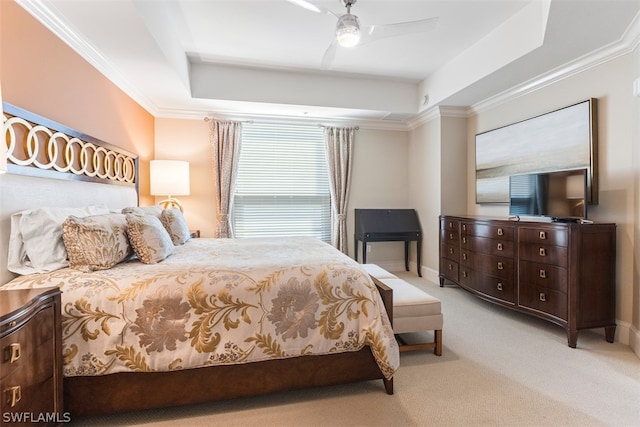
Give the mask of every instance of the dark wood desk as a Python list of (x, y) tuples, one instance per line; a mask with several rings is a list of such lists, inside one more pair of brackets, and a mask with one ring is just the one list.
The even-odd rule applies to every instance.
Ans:
[(421, 244), (422, 236), (421, 229), (417, 214), (414, 209), (355, 209), (355, 260), (358, 261), (358, 240), (363, 242), (362, 249), (363, 263), (366, 263), (366, 255), (367, 243), (372, 242), (395, 241), (404, 241), (405, 249), (405, 269), (409, 272), (409, 245), (411, 241), (415, 241), (417, 245), (417, 273), (421, 278)]

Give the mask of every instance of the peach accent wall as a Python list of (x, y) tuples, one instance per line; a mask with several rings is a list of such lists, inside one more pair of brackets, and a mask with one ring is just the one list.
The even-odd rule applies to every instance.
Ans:
[(116, 86), (96, 69), (13, 1), (1, 0), (0, 5), (0, 68), (3, 101), (7, 102), (41, 115), (94, 137), (136, 153), (140, 156), (140, 184), (141, 204), (152, 204), (153, 200), (149, 195), (148, 169), (149, 161), (154, 155), (154, 117)]

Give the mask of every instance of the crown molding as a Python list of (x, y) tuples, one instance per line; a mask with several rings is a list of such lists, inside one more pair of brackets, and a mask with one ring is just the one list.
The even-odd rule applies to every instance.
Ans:
[(640, 14), (639, 12), (620, 39), (561, 66), (549, 71), (512, 88), (477, 103), (468, 108), (469, 115), (475, 115), (525, 95), (529, 94), (567, 78), (574, 76), (587, 70), (598, 66), (630, 53), (640, 44)]

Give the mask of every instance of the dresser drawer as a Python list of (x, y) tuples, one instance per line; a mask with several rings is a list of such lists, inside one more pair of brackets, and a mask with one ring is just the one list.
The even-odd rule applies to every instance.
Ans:
[(568, 266), (568, 248), (561, 246), (554, 246), (543, 244), (520, 243), (519, 248), (519, 258), (523, 260), (559, 266), (565, 268)]
[(446, 231), (453, 231), (458, 232), (459, 230), (459, 222), (460, 221), (447, 218), (441, 218), (440, 223), (440, 229)]
[(458, 283), (459, 277), (459, 265), (457, 262), (447, 259), (441, 258), (440, 263), (440, 275), (454, 282)]
[(514, 257), (514, 242), (511, 240), (503, 240), (481, 237), (474, 237), (462, 236), (461, 241), (461, 248), (476, 252), (505, 257)]
[(508, 279), (513, 279), (515, 271), (514, 266), (514, 259), (494, 256), (462, 250), (461, 255), (460, 264), (482, 273), (497, 277)]
[(456, 230), (447, 230), (441, 229), (440, 232), (440, 242), (443, 243), (458, 245), (460, 240), (459, 237), (459, 232)]
[(440, 256), (457, 262), (459, 259), (460, 250), (458, 246), (457, 245), (447, 244), (441, 244), (440, 247)]
[(18, 371), (3, 380), (0, 403), (0, 410), (2, 413), (21, 412), (30, 412), (36, 414), (52, 412), (54, 408), (51, 403), (51, 399), (54, 394), (54, 381), (52, 376), (36, 381), (29, 381), (21, 376)]
[(481, 273), (462, 266), (460, 274), (460, 283), (465, 286), (476, 290), (491, 297), (514, 304), (516, 300), (515, 295), (516, 294), (514, 281), (510, 279), (495, 277)]
[(563, 320), (567, 320), (568, 303), (566, 294), (556, 290), (530, 284), (525, 284), (521, 283), (519, 287), (519, 306), (546, 313)]
[(526, 282), (551, 289), (553, 289), (567, 293), (567, 270), (564, 268), (545, 264), (526, 261), (520, 261), (519, 266), (519, 278), (521, 282)]
[(568, 232), (566, 229), (546, 228), (536, 228), (520, 227), (518, 231), (518, 236), (519, 242), (532, 243), (568, 247)]
[(515, 226), (507, 226), (495, 224), (490, 224), (466, 222), (461, 222), (461, 234), (466, 235), (484, 237), (499, 239), (512, 240), (514, 239), (515, 231)]

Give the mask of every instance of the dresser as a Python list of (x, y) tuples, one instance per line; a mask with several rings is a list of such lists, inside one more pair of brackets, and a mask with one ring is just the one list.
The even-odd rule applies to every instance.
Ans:
[(42, 288), (19, 290), (0, 290), (0, 388), (1, 392), (0, 409), (2, 425), (23, 425), (27, 424), (54, 425), (68, 420), (63, 412), (62, 391), (62, 366), (60, 298), (59, 288)]
[(616, 224), (553, 223), (503, 220), (487, 218), (441, 215), (440, 220), (440, 258), (439, 273), (440, 287), (448, 280), (488, 301), (553, 322), (565, 328), (569, 347), (576, 347), (579, 329), (604, 328), (606, 341), (613, 342), (615, 332), (615, 302)]

